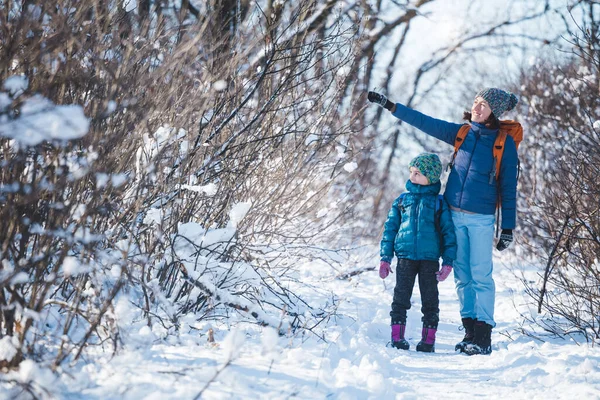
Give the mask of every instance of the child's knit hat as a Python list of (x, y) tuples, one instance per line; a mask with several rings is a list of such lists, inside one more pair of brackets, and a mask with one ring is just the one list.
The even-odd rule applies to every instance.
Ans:
[(430, 184), (433, 184), (439, 182), (442, 170), (442, 166), (441, 162), (439, 158), (436, 154), (428, 153), (422, 153), (417, 156), (409, 163), (409, 167), (415, 167), (428, 179)]
[(512, 110), (516, 105), (518, 101), (517, 97), (512, 93), (496, 88), (485, 88), (477, 93), (475, 97), (482, 97), (490, 106), (492, 112), (496, 118), (499, 118), (504, 112)]

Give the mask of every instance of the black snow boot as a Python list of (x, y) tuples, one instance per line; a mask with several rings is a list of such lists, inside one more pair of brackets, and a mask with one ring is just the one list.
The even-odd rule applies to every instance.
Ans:
[(461, 342), (457, 343), (455, 347), (455, 351), (464, 352), (465, 347), (469, 344), (473, 343), (474, 335), (474, 325), (477, 319), (469, 318), (462, 318), (462, 323), (465, 331), (465, 335)]
[(473, 343), (466, 345), (464, 352), (468, 355), (478, 355), (476, 354), (488, 355), (492, 353), (491, 338), (492, 326), (484, 322), (480, 321), (476, 321), (474, 325), (474, 336)]

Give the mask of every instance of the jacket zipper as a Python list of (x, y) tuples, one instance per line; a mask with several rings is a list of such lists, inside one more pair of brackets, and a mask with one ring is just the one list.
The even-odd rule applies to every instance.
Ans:
[(472, 163), (472, 159), (474, 155), (476, 147), (478, 144), (479, 139), (479, 135), (474, 134), (476, 139), (476, 141), (472, 151), (467, 170), (466, 175), (461, 188), (461, 194), (458, 208), (462, 209), (462, 200), (464, 192), (464, 187), (466, 183), (466, 177), (470, 171), (470, 167)]
[(418, 243), (419, 221), (419, 207), (418, 207), (421, 202), (421, 198), (419, 196), (419, 202), (415, 201), (413, 207), (414, 207), (413, 214), (414, 216), (415, 214), (415, 232), (414, 236), (415, 256), (417, 260), (419, 259), (418, 248)]

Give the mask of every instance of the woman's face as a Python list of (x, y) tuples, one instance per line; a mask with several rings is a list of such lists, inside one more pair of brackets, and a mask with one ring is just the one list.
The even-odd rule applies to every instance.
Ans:
[(422, 174), (418, 168), (414, 167), (410, 167), (409, 172), (410, 170), (410, 180), (413, 184), (424, 185), (429, 185), (429, 182), (427, 177)]
[(481, 97), (476, 97), (471, 109), (471, 119), (473, 122), (482, 123), (486, 121), (491, 114), (491, 109), (489, 103)]

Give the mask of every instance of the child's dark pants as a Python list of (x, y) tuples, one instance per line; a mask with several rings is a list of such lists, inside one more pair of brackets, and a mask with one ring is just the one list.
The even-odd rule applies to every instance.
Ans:
[(422, 320), (424, 326), (436, 329), (439, 321), (439, 301), (438, 282), (435, 275), (439, 268), (438, 261), (426, 260), (418, 260), (398, 259), (398, 265), (396, 269), (396, 282), (392, 305), (392, 309), (390, 313), (392, 324), (406, 324), (407, 312), (411, 307), (411, 298), (416, 276), (418, 275), (419, 288), (421, 296), (422, 307), (421, 310), (423, 315)]

